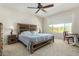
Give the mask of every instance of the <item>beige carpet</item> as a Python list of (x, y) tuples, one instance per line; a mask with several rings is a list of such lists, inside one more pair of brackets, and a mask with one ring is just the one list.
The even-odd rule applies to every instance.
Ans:
[(26, 47), (20, 43), (17, 43), (9, 45), (5, 45), (3, 49), (3, 56), (78, 56), (79, 54), (79, 47), (73, 46), (68, 44), (62, 40), (55, 39), (55, 43), (52, 42), (52, 43), (41, 48), (36, 51), (32, 54), (31, 54), (28, 52)]

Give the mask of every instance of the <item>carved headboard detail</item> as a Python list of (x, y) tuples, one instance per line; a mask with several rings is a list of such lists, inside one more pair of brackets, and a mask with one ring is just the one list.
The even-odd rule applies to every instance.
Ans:
[(37, 30), (37, 26), (36, 25), (28, 24), (24, 24), (18, 23), (17, 26), (17, 30), (18, 34), (19, 34), (24, 31), (36, 31)]

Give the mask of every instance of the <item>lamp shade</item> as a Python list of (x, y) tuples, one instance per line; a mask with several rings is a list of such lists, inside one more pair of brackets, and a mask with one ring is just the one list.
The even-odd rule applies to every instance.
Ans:
[(13, 26), (9, 26), (11, 27), (9, 28), (13, 30), (15, 28)]

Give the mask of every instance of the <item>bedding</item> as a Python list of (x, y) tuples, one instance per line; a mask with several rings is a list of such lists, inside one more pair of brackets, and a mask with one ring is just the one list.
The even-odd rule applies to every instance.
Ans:
[(29, 51), (31, 43), (31, 42), (36, 43), (42, 42), (48, 40), (52, 39), (53, 34), (52, 36), (52, 34), (47, 34), (39, 33), (35, 33), (28, 31), (24, 31), (26, 32), (22, 32), (19, 36), (19, 40), (22, 41), (26, 46), (27, 44), (27, 48)]

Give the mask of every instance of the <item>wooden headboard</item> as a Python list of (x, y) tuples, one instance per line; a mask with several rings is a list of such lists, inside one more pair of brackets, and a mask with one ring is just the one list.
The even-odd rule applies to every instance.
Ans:
[(17, 26), (17, 30), (18, 34), (19, 34), (24, 31), (36, 31), (37, 30), (37, 26), (36, 25), (28, 24), (24, 24), (18, 23)]

